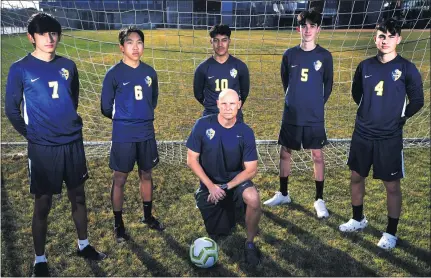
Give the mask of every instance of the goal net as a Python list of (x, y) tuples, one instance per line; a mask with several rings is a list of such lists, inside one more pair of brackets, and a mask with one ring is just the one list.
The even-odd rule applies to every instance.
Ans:
[[(214, 24), (221, 23), (228, 24), (232, 29), (230, 53), (246, 63), (250, 71), (251, 91), (244, 107), (244, 119), (253, 129), (257, 139), (261, 170), (274, 170), (278, 169), (279, 149), (277, 141), (284, 102), (284, 94), (280, 78), (280, 62), (284, 50), (300, 43), (300, 38), (296, 30), (296, 15), (305, 9), (313, 7), (323, 12), (322, 29), (318, 39), (319, 44), (331, 51), (334, 61), (334, 85), (332, 94), (325, 108), (327, 134), (330, 142), (324, 150), (327, 167), (345, 165), (357, 108), (351, 97), (351, 84), (354, 72), (360, 61), (377, 53), (373, 40), (373, 30), (377, 22), (389, 17), (397, 17), (402, 24), (402, 43), (398, 47), (399, 54), (416, 64), (422, 75), (425, 95), (425, 107), (407, 123), (404, 129), (405, 147), (429, 147), (430, 129), (430, 0), (420, 1), (367, 1), (363, 0), (291, 1), (203, 1), (193, 0), (133, 1), (55, 1), (1, 1), (2, 115), (2, 156), (26, 155), (26, 144), (24, 139), (16, 133), (4, 114), (5, 85), (10, 64), (34, 49), (25, 36), (27, 18), (38, 10), (53, 14), (62, 25), (64, 32), (57, 53), (73, 60), (77, 65), (80, 76), (80, 99), (79, 112), (84, 122), (84, 138), (87, 156), (91, 158), (109, 155), (111, 132), (111, 121), (103, 117), (100, 111), (100, 98), (102, 81), (107, 70), (121, 59), (117, 38), (119, 29), (134, 24), (145, 31), (145, 47), (143, 61), (155, 68), (159, 77), (159, 104), (156, 110), (155, 127), (161, 161), (177, 164), (184, 164), (186, 157), (185, 141), (196, 119), (200, 117), (203, 109), (194, 98), (192, 85), (195, 67), (212, 54), (208, 31)], [(300, 170), (312, 168), (312, 160), (308, 151), (293, 152), (293, 169)]]

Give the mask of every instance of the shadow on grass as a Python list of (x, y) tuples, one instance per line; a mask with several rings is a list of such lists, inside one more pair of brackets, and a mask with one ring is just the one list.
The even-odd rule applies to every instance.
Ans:
[(88, 266), (90, 267), (93, 274), (93, 276), (98, 277), (107, 277), (107, 275), (98, 264), (100, 262), (95, 261), (85, 260)]
[(278, 246), (277, 249), (281, 257), (285, 258), (290, 262), (296, 265), (295, 267), (304, 271), (306, 276), (330, 276), (334, 275), (339, 276), (376, 276), (377, 274), (371, 269), (361, 263), (346, 253), (335, 248), (323, 244), (319, 238), (289, 221), (282, 218), (269, 211), (263, 210), (263, 213), (266, 217), (296, 236), (305, 245), (311, 248), (307, 248), (292, 244), (287, 241), (283, 241), (276, 239), (271, 235), (265, 234), (263, 236), (266, 241), (272, 245)]
[[(168, 245), (170, 250), (176, 253), (176, 255), (189, 264), (192, 269), (193, 267), (196, 272), (197, 276), (214, 276), (231, 277), (238, 276), (236, 273), (232, 272), (227, 269), (222, 265), (218, 263), (213, 267), (209, 269), (201, 269), (195, 266), (190, 262), (189, 253), (189, 249), (182, 246), (170, 235), (166, 233), (161, 233), (161, 235), (164, 239)], [(175, 276), (180, 276), (182, 273), (176, 273)]]
[[(14, 276), (16, 277), (27, 276), (20, 272), (19, 267), (17, 267), (18, 263), (22, 261), (22, 259), (17, 252), (20, 252), (16, 248), (17, 239), (16, 232), (19, 229), (16, 225), (15, 219), (19, 219), (15, 214), (13, 209), (10, 204), (2, 172), (1, 181), (1, 227), (2, 241), (4, 242), (5, 250), (2, 250), (2, 259), (1, 276)], [(4, 273), (5, 269), (9, 271), (9, 273)], [(31, 276), (31, 273), (27, 274)]]
[(144, 246), (137, 244), (134, 239), (130, 236), (130, 240), (127, 241), (127, 244), (132, 252), (138, 257), (142, 264), (142, 265), (146, 266), (147, 270), (152, 274), (149, 276), (160, 276), (164, 277), (171, 276), (175, 276), (175, 275), (169, 272), (163, 265), (153, 258), (150, 254), (145, 251), (144, 250)]

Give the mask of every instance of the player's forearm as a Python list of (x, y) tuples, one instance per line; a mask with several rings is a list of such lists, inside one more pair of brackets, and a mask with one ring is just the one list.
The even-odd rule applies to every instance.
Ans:
[(106, 106), (102, 105), (101, 108), (101, 113), (106, 117), (112, 119), (113, 110), (113, 106)]
[(7, 116), (15, 130), (21, 134), (22, 136), (26, 138), (27, 133), (26, 131), (26, 127), (24, 119), (22, 118), (20, 110), (16, 108), (14, 109), (12, 109), (7, 106), (6, 105), (5, 112), (6, 116)]
[(424, 100), (422, 99), (424, 98), (413, 101), (410, 101), (408, 105), (406, 106), (405, 115), (407, 118), (411, 117), (417, 113), (424, 105)]
[(230, 181), (227, 183), (228, 187), (228, 189), (230, 189), (234, 188), (240, 184), (241, 184), (246, 181), (251, 180), (257, 173), (257, 167), (253, 167), (253, 168), (244, 170), (237, 175)]
[(192, 158), (187, 158), (187, 164), (188, 166), (200, 180), (208, 189), (215, 186), (214, 184), (208, 177), (201, 166), (198, 161)]

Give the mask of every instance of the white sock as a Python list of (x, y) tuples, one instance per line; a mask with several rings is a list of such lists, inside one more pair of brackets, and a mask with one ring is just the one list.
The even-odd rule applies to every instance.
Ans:
[(38, 256), (36, 254), (34, 264), (40, 263), (43, 262), (47, 262), (47, 257), (46, 259), (45, 253), (44, 255)]
[(88, 239), (83, 240), (79, 240), (78, 238), (78, 246), (80, 250), (83, 250), (88, 244), (89, 246), (89, 242)]

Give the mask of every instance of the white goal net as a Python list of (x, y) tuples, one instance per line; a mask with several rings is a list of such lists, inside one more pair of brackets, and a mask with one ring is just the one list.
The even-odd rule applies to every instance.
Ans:
[[(144, 30), (145, 46), (143, 61), (155, 68), (159, 77), (159, 104), (156, 110), (155, 126), (161, 160), (171, 163), (184, 164), (186, 156), (184, 143), (195, 121), (201, 114), (203, 109), (193, 96), (193, 76), (195, 68), (212, 53), (208, 31), (214, 24), (223, 23), (232, 27), (230, 53), (246, 63), (250, 72), (251, 90), (244, 107), (244, 120), (254, 129), (258, 144), (261, 170), (274, 170), (278, 169), (279, 149), (277, 141), (284, 102), (284, 94), (280, 78), (281, 57), (286, 48), (299, 44), (300, 39), (296, 29), (296, 15), (312, 6), (323, 12), (322, 29), (317, 43), (331, 51), (334, 61), (334, 85), (332, 94), (325, 108), (326, 128), (330, 143), (324, 150), (327, 167), (336, 167), (345, 163), (356, 114), (356, 106), (351, 97), (351, 84), (354, 72), (360, 61), (377, 53), (373, 40), (373, 31), (377, 22), (389, 17), (396, 17), (402, 24), (402, 42), (398, 49), (400, 54), (416, 64), (422, 75), (425, 95), (425, 107), (406, 124), (404, 131), (405, 147), (429, 147), (430, 126), (430, 35), (431, 1), (399, 1), (338, 0), (316, 1), (216, 1), (211, 0), (103, 1), (92, 0), (60, 1), (1, 1), (2, 117), (2, 157), (26, 154), (26, 141), (16, 133), (4, 114), (5, 86), (10, 65), (34, 49), (25, 36), (26, 22), (29, 16), (39, 10), (50, 13), (56, 17), (62, 25), (64, 32), (57, 53), (73, 60), (77, 65), (80, 76), (80, 101), (79, 112), (84, 122), (84, 139), (88, 158), (107, 156), (109, 152), (111, 132), (111, 121), (102, 116), (100, 109), (100, 98), (102, 81), (107, 70), (121, 59), (117, 38), (119, 29), (133, 24)], [(300, 170), (312, 168), (311, 157), (308, 152), (302, 151), (293, 154), (294, 169)]]

